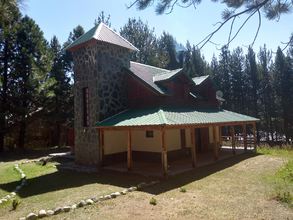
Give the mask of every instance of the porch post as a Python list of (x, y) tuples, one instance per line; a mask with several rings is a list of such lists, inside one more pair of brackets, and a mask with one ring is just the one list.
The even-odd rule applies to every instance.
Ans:
[(129, 128), (128, 133), (128, 140), (127, 155), (127, 166), (128, 170), (131, 170), (132, 168), (132, 150), (131, 135), (131, 131)]
[(232, 139), (232, 151), (234, 155), (236, 154), (235, 141), (235, 133), (234, 126), (230, 126), (230, 132)]
[(163, 175), (166, 176), (167, 176), (168, 172), (168, 168), (167, 155), (167, 148), (165, 142), (165, 129), (163, 126), (161, 129), (161, 138), (162, 154), (162, 163)]
[(254, 143), (254, 150), (256, 153), (257, 143), (256, 130), (256, 122), (253, 122), (252, 126), (253, 124), (253, 129)]
[(214, 141), (213, 145), (214, 151), (214, 159), (217, 160), (218, 160), (219, 155), (218, 146), (219, 146), (218, 142), (217, 127), (215, 126), (213, 126), (213, 135)]
[(243, 127), (242, 131), (243, 129), (243, 139), (244, 147), (244, 151), (247, 151), (247, 137), (246, 124), (243, 124), (242, 129)]
[(220, 144), (219, 148), (222, 147), (222, 126), (219, 126), (219, 146)]
[(104, 133), (103, 129), (100, 128), (99, 131), (99, 162), (100, 166), (103, 166), (104, 152)]
[(190, 128), (191, 143), (191, 147), (192, 161), (192, 167), (195, 168), (196, 166), (196, 160), (197, 162), (196, 155), (196, 148), (195, 133), (195, 128), (193, 127)]

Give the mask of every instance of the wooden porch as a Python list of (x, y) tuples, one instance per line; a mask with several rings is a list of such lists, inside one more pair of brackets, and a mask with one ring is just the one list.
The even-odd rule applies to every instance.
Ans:
[[(118, 172), (136, 174), (148, 177), (162, 177), (162, 164), (157, 162), (132, 161), (132, 170), (128, 169), (126, 162), (122, 163), (117, 163), (109, 165), (103, 167), (103, 170)], [(206, 152), (197, 155), (197, 161), (196, 168), (192, 166), (191, 159), (186, 157), (169, 163), (168, 165), (167, 172), (168, 176), (178, 175), (178, 174), (190, 171), (197, 168), (206, 166), (215, 163), (214, 156), (212, 152)], [(235, 155), (231, 146), (223, 146), (220, 151), (218, 161), (226, 160), (235, 156), (246, 153), (243, 146), (239, 146), (235, 148)], [(252, 147), (248, 147), (247, 151), (252, 151), (255, 149)]]
[[(185, 125), (177, 126), (148, 126), (126, 127), (120, 127), (119, 130), (127, 131), (127, 161), (119, 163), (103, 166), (104, 150), (104, 130), (118, 130), (114, 127), (106, 128), (99, 128), (100, 140), (100, 154), (101, 168), (114, 171), (135, 173), (147, 176), (160, 176), (175, 175), (195, 168), (213, 163), (218, 160), (223, 160), (233, 156), (234, 155), (243, 153), (249, 150), (256, 151), (256, 122), (250, 123), (233, 123), (219, 124), (204, 126), (189, 126)], [(133, 161), (132, 153), (132, 132), (137, 129), (144, 130), (160, 130), (161, 159), (161, 163), (137, 161)], [(169, 129), (179, 129), (189, 129), (190, 131), (191, 146), (190, 151), (190, 156), (174, 161), (168, 161), (168, 151), (165, 138), (165, 132)], [(198, 153), (197, 140), (199, 138), (195, 132), (197, 128), (203, 128), (206, 127), (211, 127), (214, 139), (214, 143), (212, 143), (213, 148), (207, 152)], [(229, 138), (223, 137), (221, 133), (223, 127), (229, 130)], [(239, 132), (239, 127), (241, 131), (236, 137), (235, 132), (235, 127)], [(230, 142), (231, 146), (223, 145), (223, 139), (225, 140), (225, 144)], [(246, 130), (251, 129), (251, 134), (249, 137)]]

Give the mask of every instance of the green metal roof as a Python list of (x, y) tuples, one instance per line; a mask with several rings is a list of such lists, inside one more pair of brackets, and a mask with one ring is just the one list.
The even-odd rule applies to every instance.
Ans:
[(252, 117), (225, 110), (213, 109), (206, 109), (184, 108), (155, 108), (153, 109), (141, 109), (127, 110), (104, 120), (96, 124), (97, 127), (108, 127), (113, 126), (117, 127), (124, 126), (136, 126), (159, 125), (190, 125), (211, 124), (235, 122), (249, 122), (258, 121), (259, 119)]

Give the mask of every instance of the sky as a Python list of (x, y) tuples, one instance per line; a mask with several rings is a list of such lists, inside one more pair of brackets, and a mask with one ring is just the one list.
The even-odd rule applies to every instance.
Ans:
[[(70, 32), (79, 24), (87, 31), (94, 26), (94, 21), (102, 10), (106, 15), (111, 14), (111, 20), (112, 28), (118, 30), (127, 23), (128, 18), (141, 18), (144, 22), (148, 22), (149, 26), (155, 28), (155, 35), (160, 36), (164, 30), (170, 33), (175, 38), (178, 43), (186, 44), (187, 40), (192, 44), (196, 44), (199, 42), (216, 28), (215, 24), (221, 20), (221, 12), (225, 9), (225, 5), (205, 0), (195, 8), (191, 7), (187, 8), (175, 7), (171, 14), (156, 15), (154, 7), (150, 7), (145, 10), (140, 11), (133, 7), (127, 10), (127, 6), (134, 0), (25, 0), (24, 5), (22, 8), (22, 13), (27, 15), (34, 19), (44, 33), (45, 39), (50, 40), (55, 34), (61, 43), (66, 41)], [(269, 21), (263, 17), (260, 32), (253, 48), (257, 52), (265, 43), (268, 48), (276, 51), (279, 45), (283, 47), (282, 42), (287, 42), (293, 30), (293, 11), (292, 13), (284, 15), (277, 21)], [(242, 46), (245, 53), (248, 45), (252, 43), (258, 26), (258, 17), (256, 16), (250, 19), (236, 38), (230, 45), (230, 50), (238, 46)], [(226, 43), (228, 38), (230, 25), (226, 25), (211, 40), (215, 43), (222, 45)], [(202, 53), (208, 62), (215, 53), (216, 57), (220, 52), (220, 47), (210, 43), (202, 48)], [(239, 27), (245, 18), (237, 18), (234, 24), (235, 28)]]

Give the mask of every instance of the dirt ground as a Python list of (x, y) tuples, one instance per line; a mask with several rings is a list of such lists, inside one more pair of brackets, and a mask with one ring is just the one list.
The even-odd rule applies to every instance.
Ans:
[[(293, 210), (284, 204), (282, 204), (272, 198), (273, 186), (268, 180), (269, 176), (274, 174), (284, 162), (282, 158), (264, 155), (256, 156), (239, 156), (235, 158), (215, 164), (165, 180), (158, 185), (114, 199), (76, 210), (72, 212), (51, 217), (51, 219), (279, 219), (293, 219)], [(151, 198), (156, 198), (157, 205), (148, 204)], [(185, 187), (186, 193), (180, 192), (179, 187)]]

